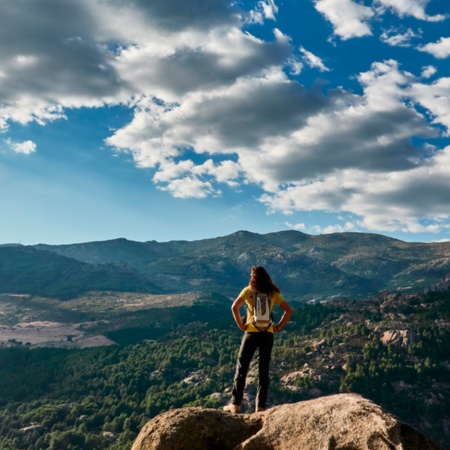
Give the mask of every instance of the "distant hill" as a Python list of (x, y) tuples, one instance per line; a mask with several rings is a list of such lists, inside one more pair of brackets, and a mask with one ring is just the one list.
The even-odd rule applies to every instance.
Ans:
[(146, 292), (157, 293), (158, 289), (125, 263), (97, 264), (89, 264), (50, 252), (27, 246), (13, 245), (9, 246), (0, 246), (0, 293), (20, 293), (53, 297), (64, 299), (71, 298), (89, 291), (109, 290), (114, 291)]
[[(385, 290), (420, 290), (435, 282), (450, 272), (450, 242), (440, 243), (408, 243), (380, 235), (365, 233), (338, 233), (323, 235), (310, 235), (296, 231), (285, 231), (260, 235), (242, 230), (227, 236), (195, 241), (171, 241), (163, 244), (155, 241), (136, 242), (123, 239), (67, 245), (34, 245), (35, 250), (49, 252), (106, 270), (110, 270), (112, 263), (124, 269), (119, 274), (124, 277), (124, 271), (130, 276), (127, 280), (128, 291), (142, 288), (142, 283), (149, 283), (164, 292), (217, 291), (233, 297), (243, 285), (247, 285), (250, 267), (258, 263), (265, 266), (286, 295), (295, 301), (336, 296), (358, 297), (376, 293)], [(136, 285), (131, 276), (134, 272)]]

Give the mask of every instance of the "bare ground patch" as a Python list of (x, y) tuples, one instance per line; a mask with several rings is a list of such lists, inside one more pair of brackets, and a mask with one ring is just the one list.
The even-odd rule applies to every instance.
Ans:
[(92, 292), (81, 297), (67, 301), (41, 297), (33, 297), (26, 295), (0, 294), (0, 346), (25, 345), (32, 347), (45, 346), (72, 347), (86, 347), (110, 345), (116, 344), (101, 333), (105, 332), (105, 326), (100, 332), (95, 330), (101, 325), (107, 325), (110, 319), (117, 321), (122, 313), (159, 308), (163, 308), (183, 306), (192, 306), (199, 297), (197, 293), (191, 293), (167, 295), (157, 295), (133, 293), (107, 292)]
[(199, 299), (199, 294), (194, 293), (174, 294), (162, 294), (158, 295), (150, 294), (128, 293), (108, 292), (94, 292), (72, 300), (66, 301), (61, 304), (61, 308), (70, 309), (74, 311), (87, 311), (101, 313), (109, 313), (112, 311), (131, 311), (156, 308), (164, 308), (182, 306), (192, 306), (195, 301)]
[(21, 344), (33, 347), (51, 346), (66, 347), (87, 347), (109, 345), (116, 344), (104, 336), (91, 336), (79, 328), (85, 324), (71, 324), (55, 322), (41, 321), (36, 322), (22, 322), (12, 326), (4, 325), (0, 325), (0, 344), (4, 346)]

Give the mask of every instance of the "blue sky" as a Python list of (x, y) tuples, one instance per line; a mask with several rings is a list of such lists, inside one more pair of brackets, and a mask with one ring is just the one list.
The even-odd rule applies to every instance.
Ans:
[(123, 238), (140, 241), (194, 240), (224, 235), (243, 229), (260, 233), (292, 229), (312, 234), (349, 231), (379, 233), (410, 241), (450, 240), (450, 6), (447, 0), (290, 0), (235, 1), (213, 0), (76, 0), (3, 0), (0, 4), (0, 243), (54, 244)]

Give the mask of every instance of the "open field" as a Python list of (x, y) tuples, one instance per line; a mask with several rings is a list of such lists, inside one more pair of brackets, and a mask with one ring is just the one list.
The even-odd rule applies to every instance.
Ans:
[(53, 322), (22, 322), (14, 326), (0, 325), (0, 346), (5, 345), (26, 345), (32, 347), (46, 346), (71, 347), (75, 347), (82, 348), (96, 346), (114, 345), (114, 342), (102, 335), (91, 336), (88, 330), (83, 330), (84, 324), (72, 324)]
[(5, 294), (0, 294), (0, 346), (11, 346), (24, 345), (32, 347), (43, 346), (74, 347), (85, 347), (111, 345), (116, 344), (98, 330), (108, 329), (108, 323), (113, 328), (118, 328), (112, 324), (117, 323), (123, 315), (146, 310), (182, 306), (192, 306), (199, 296), (192, 293), (169, 295), (156, 295), (129, 293), (105, 292), (96, 292), (68, 301), (64, 301), (40, 297), (32, 297), (27, 295)]
[(167, 295), (111, 292), (93, 292), (75, 299), (60, 303), (60, 308), (62, 309), (80, 312), (91, 312), (109, 314), (116, 312), (136, 311), (144, 309), (163, 308), (181, 306), (192, 306), (199, 297), (197, 293), (190, 293)]

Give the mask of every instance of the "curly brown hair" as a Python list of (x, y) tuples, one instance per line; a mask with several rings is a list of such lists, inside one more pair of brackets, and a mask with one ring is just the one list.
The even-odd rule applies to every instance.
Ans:
[(276, 292), (280, 293), (280, 290), (276, 284), (272, 280), (270, 276), (264, 267), (260, 266), (253, 266), (251, 272), (251, 276), (249, 286), (253, 291), (265, 293), (271, 295)]

